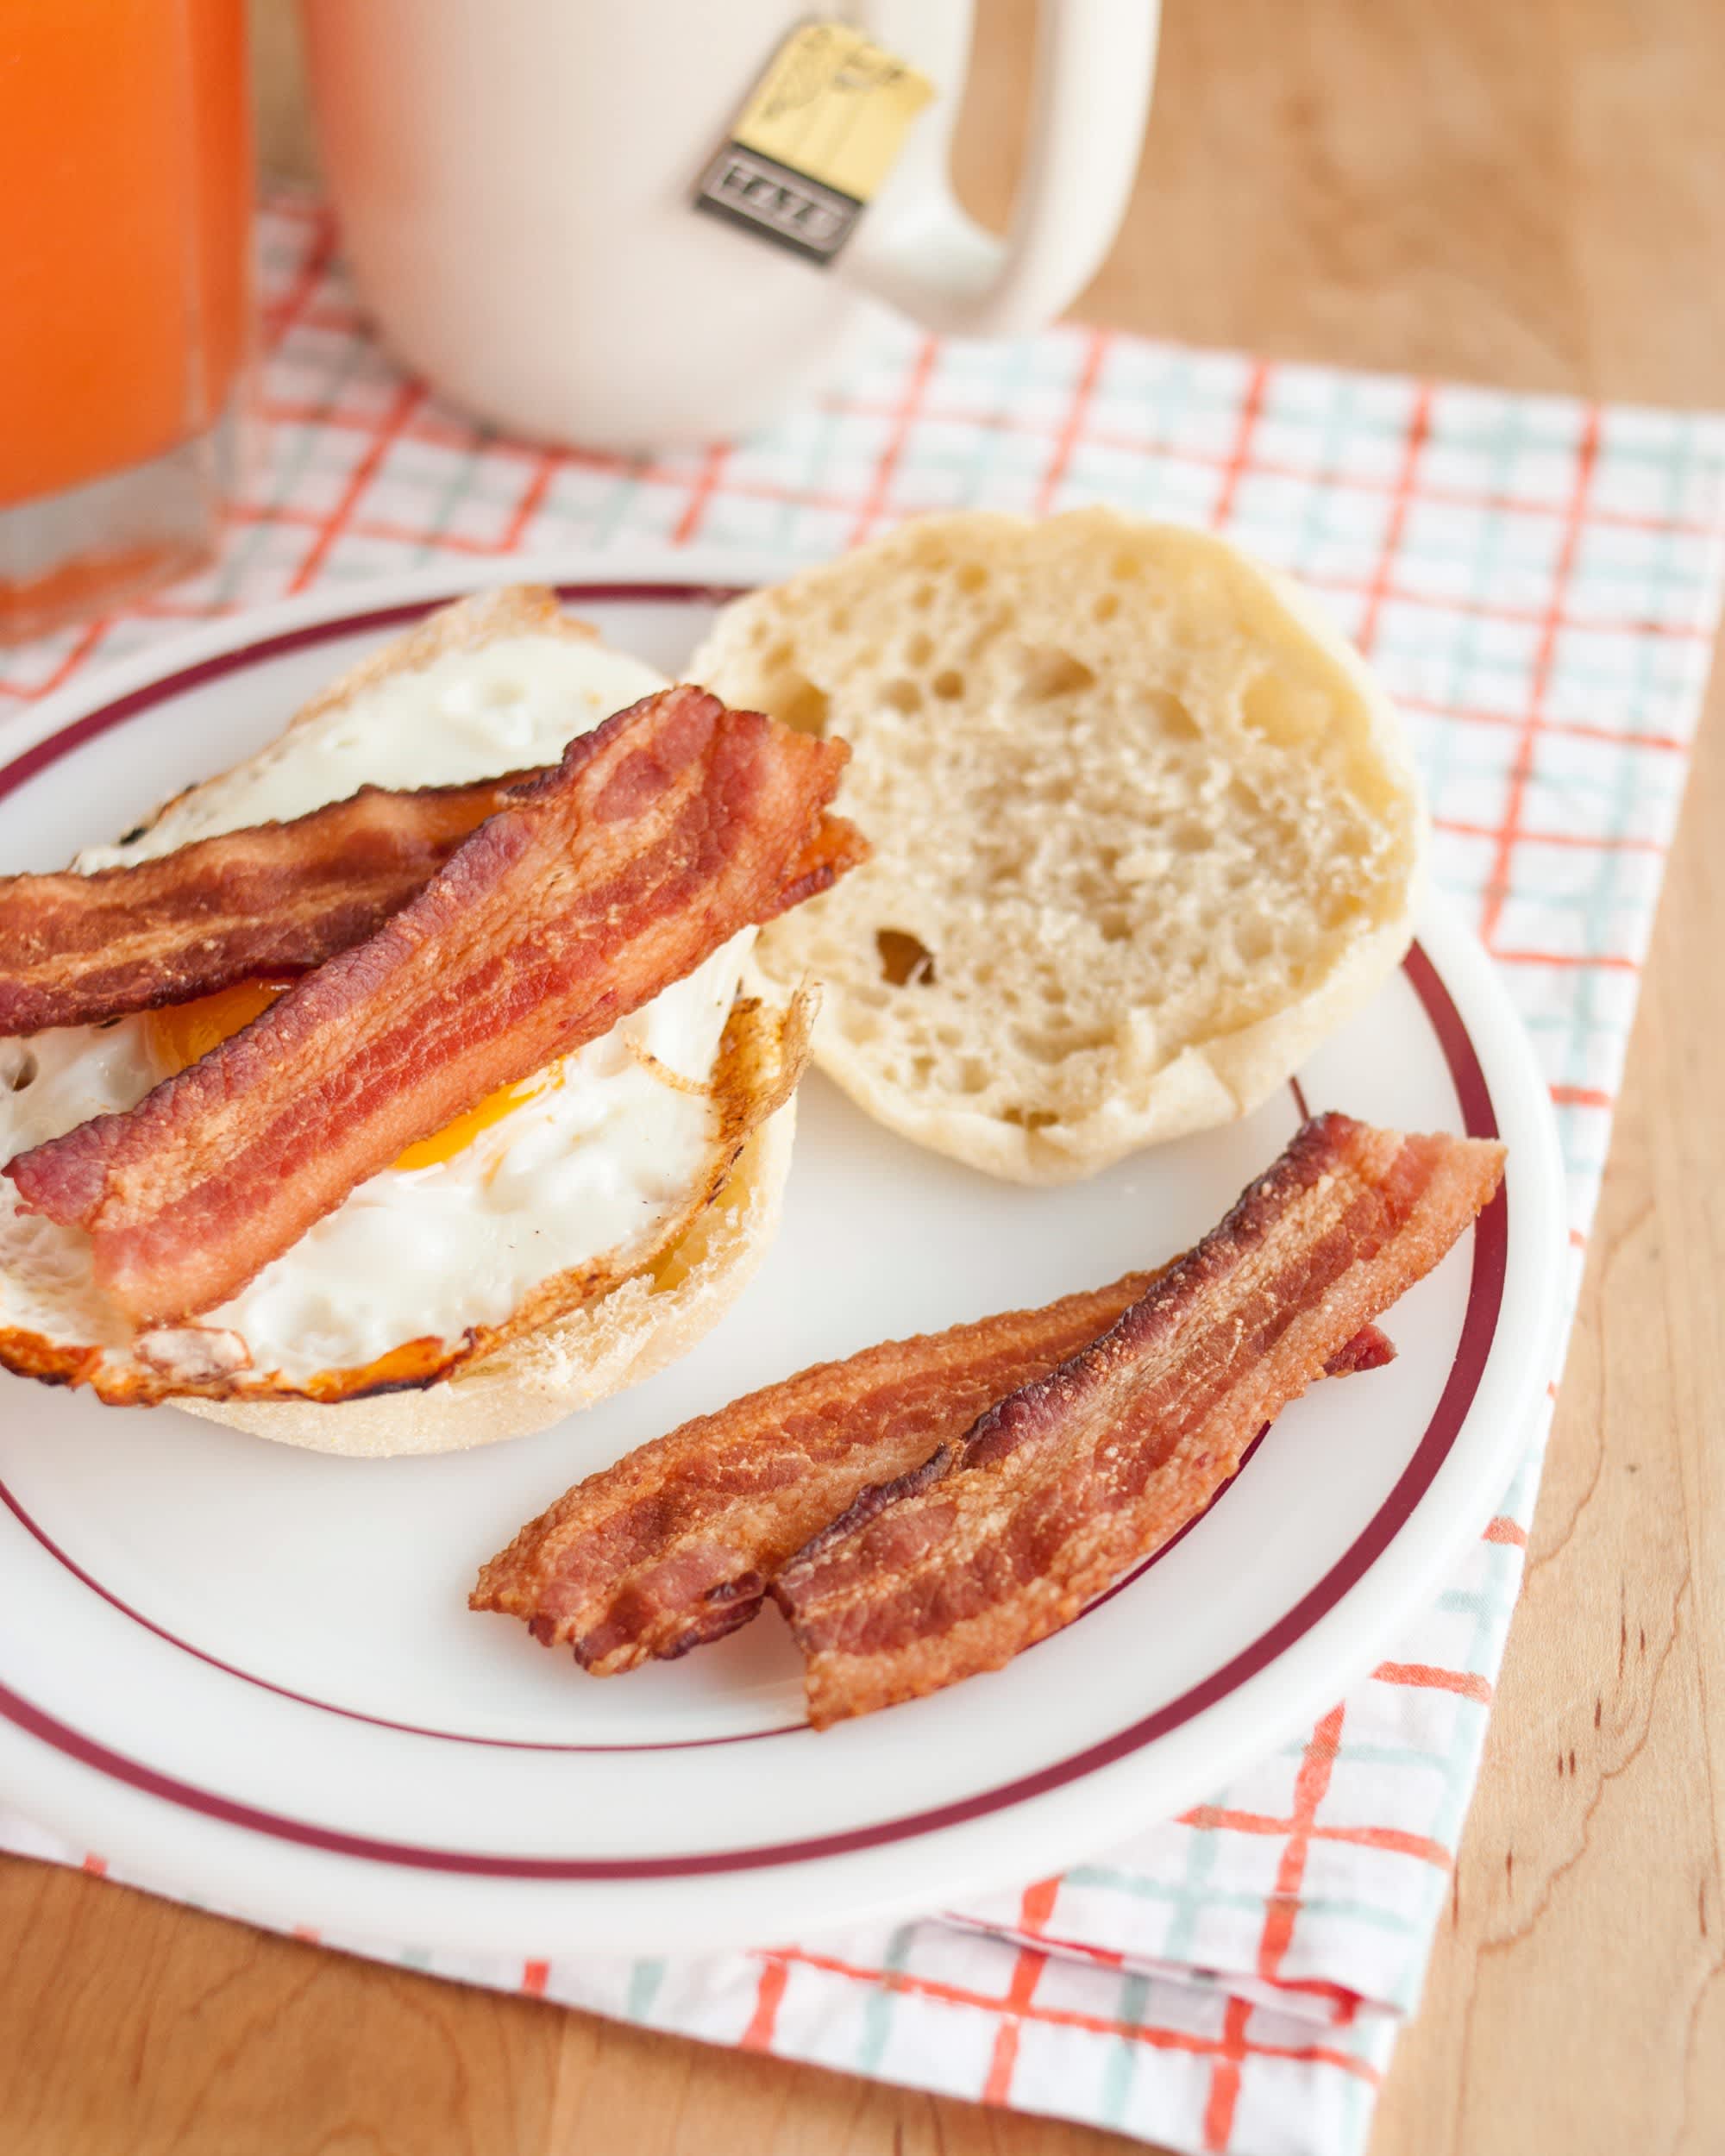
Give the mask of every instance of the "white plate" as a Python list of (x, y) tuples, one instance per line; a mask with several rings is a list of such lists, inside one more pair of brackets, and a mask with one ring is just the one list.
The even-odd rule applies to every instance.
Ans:
[[(564, 1487), (643, 1438), (817, 1359), (1099, 1282), (1175, 1252), (1211, 1225), (1296, 1125), (1291, 1090), (1243, 1124), (1151, 1152), (1067, 1190), (1010, 1188), (919, 1150), (876, 1128), (819, 1077), (807, 1083), (782, 1236), (734, 1313), (697, 1351), (649, 1383), (535, 1438), (456, 1457), (367, 1463), (286, 1451), (162, 1409), (126, 1412), (0, 1376), (0, 1796), (164, 1888), (286, 1922), (327, 1924), (384, 1939), (528, 1952), (576, 1947), (659, 1951), (782, 1938), (1038, 1875), (1186, 1805), (1327, 1706), (1374, 1658), (1502, 1494), (1550, 1368), (1561, 1244), (1560, 1175), (1546, 1096), (1508, 1002), (1472, 940), (1433, 905), (1406, 968), (1301, 1074), (1308, 1099), (1394, 1125), (1502, 1133), (1510, 1147), (1505, 1196), (1388, 1320), (1401, 1354), (1383, 1372), (1320, 1388), (1286, 1413), (1216, 1507), (1160, 1559), (1001, 1674), (819, 1736), (802, 1727), (798, 1666), (775, 1614), (686, 1661), (602, 1683), (463, 1600), (477, 1565)], [(110, 673), (8, 729), (0, 786), (0, 867), (47, 868), (126, 827), (166, 794), (257, 748), (330, 675), (450, 591), (422, 577), (230, 620)], [(637, 569), (509, 562), (498, 573), (555, 580), (610, 638), (674, 672), (708, 621), (715, 593), (775, 567), (682, 555)]]

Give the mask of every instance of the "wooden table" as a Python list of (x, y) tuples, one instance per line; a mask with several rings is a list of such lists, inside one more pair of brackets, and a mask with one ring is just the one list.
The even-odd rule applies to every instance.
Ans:
[[(1420, 2017), (1404, 2037), (1384, 2094), (1371, 2156), (1714, 2156), (1725, 2144), (1725, 745), (1716, 710), (1697, 761), (1662, 910), (1487, 1760)], [(1725, 9), (1694, 0), (1170, 0), (1157, 109), (1130, 222), (1079, 313), (1137, 330), (1270, 352), (1616, 398), (1725, 405)], [(1126, 2145), (1092, 2134), (724, 2052), (351, 1961), (31, 1864), (0, 1862), (0, 2152), (16, 2156), (1082, 2156)], [(963, 167), (982, 213), (999, 216), (1023, 98), (1030, 0), (982, 0), (982, 43), (965, 128)], [(263, 0), (266, 154), (291, 166), (305, 156), (279, 9)]]

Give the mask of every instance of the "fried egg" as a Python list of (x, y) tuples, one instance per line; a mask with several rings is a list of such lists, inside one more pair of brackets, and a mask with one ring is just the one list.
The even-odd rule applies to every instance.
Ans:
[[(554, 1310), (561, 1282), (561, 1307), (641, 1269), (681, 1232), (723, 1176), (725, 1119), (714, 1080), (754, 931), (745, 931), (611, 1031), (522, 1083), (499, 1090), (367, 1181), (230, 1300), (188, 1325), (137, 1335), (93, 1282), (88, 1234), (20, 1212), (15, 1186), (0, 1179), (0, 1339), (13, 1366), (79, 1377), (111, 1398), (151, 1396), (168, 1384), (323, 1397), (433, 1376), (474, 1343)], [(665, 683), (653, 669), (564, 627), (443, 652), (412, 672), (386, 672), (305, 715), (261, 754), (173, 803), (141, 835), (79, 856), (82, 869), (137, 862), (247, 824), (296, 817), (371, 783), (403, 787), (461, 782), (557, 760), (569, 739)], [(55, 1137), (93, 1116), (124, 1110), (257, 1015), (286, 983), (260, 981), (165, 1010), (0, 1042), (0, 1161)], [(17, 1337), (34, 1336), (47, 1354), (21, 1354)]]

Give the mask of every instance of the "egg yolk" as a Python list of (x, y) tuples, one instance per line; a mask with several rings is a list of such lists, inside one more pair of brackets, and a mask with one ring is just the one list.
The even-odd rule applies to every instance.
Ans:
[(190, 1002), (160, 1008), (149, 1013), (147, 1022), (149, 1047), (169, 1076), (174, 1075), (201, 1058), (264, 1012), (292, 983), (285, 977), (268, 977), (246, 981)]
[[(149, 1046), (155, 1058), (170, 1077), (196, 1062), (264, 1012), (293, 982), (282, 977), (247, 981), (197, 1000), (150, 1012), (147, 1021)], [(398, 1170), (414, 1170), (437, 1165), (455, 1156), (485, 1130), (558, 1082), (560, 1066), (554, 1065), (525, 1081), (497, 1089), (437, 1131), (407, 1146), (392, 1165)]]

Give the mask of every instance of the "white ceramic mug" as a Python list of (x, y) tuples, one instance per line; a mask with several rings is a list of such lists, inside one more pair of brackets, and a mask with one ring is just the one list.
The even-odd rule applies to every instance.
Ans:
[(1007, 238), (997, 241), (963, 216), (948, 182), (948, 152), (969, 53), (970, 0), (865, 0), (830, 10), (926, 74), (938, 92), (849, 244), (829, 267), (806, 261), (692, 207), (694, 187), (780, 42), (810, 11), (792, 0), (301, 0), (322, 151), (359, 289), (388, 341), (408, 364), (459, 403), (511, 429), (559, 442), (632, 449), (731, 435), (759, 423), (827, 373), (862, 310), (880, 301), (939, 331), (994, 335), (1038, 327), (1067, 305), (1102, 260), (1126, 206), (1147, 110), (1156, 48), (1158, 0), (1041, 0), (1031, 155)]

